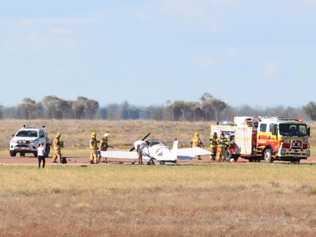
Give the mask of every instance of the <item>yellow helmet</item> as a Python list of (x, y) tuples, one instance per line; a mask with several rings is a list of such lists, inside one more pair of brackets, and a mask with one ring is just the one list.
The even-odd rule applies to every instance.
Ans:
[(57, 133), (56, 136), (56, 138), (60, 138), (61, 137), (61, 133)]
[(195, 137), (199, 137), (200, 136), (199, 132), (195, 132), (194, 135)]
[(96, 138), (97, 135), (96, 132), (92, 132), (91, 136), (92, 138)]
[(111, 135), (109, 133), (105, 133), (103, 137), (106, 138), (107, 138)]

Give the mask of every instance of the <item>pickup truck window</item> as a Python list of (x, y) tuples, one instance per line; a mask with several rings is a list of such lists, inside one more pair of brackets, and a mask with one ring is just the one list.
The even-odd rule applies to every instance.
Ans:
[(41, 138), (45, 137), (45, 135), (44, 131), (40, 130), (39, 135), (40, 139)]
[(21, 130), (23, 131), (19, 131), (16, 135), (16, 137), (38, 137), (38, 133), (37, 131), (27, 130)]

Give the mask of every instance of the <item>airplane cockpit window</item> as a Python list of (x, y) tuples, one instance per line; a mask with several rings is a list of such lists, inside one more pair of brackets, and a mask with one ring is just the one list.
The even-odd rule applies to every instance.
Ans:
[(153, 146), (156, 145), (161, 144), (161, 142), (156, 140), (150, 140), (148, 141), (149, 145), (149, 146)]

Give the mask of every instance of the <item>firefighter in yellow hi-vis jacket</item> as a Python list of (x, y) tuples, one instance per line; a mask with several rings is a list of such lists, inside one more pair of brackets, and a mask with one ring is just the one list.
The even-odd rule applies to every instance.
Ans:
[(98, 145), (99, 141), (97, 140), (97, 136), (96, 132), (94, 132), (91, 134), (90, 145), (89, 143), (90, 147), (90, 162), (91, 164), (98, 163), (99, 160), (98, 155), (98, 148), (99, 150)]
[[(192, 148), (202, 147), (203, 145), (203, 143), (200, 137), (200, 134), (197, 132), (195, 132), (193, 137), (191, 143)], [(201, 160), (202, 159), (201, 156), (196, 157), (199, 159), (197, 160)]]
[(191, 143), (192, 148), (201, 147), (203, 146), (203, 143), (201, 139), (200, 138), (200, 134), (197, 132), (195, 132), (193, 137)]
[(63, 146), (63, 141), (61, 139), (61, 134), (59, 133), (58, 132), (53, 141), (53, 147), (54, 153), (52, 159), (53, 163), (57, 163), (57, 161), (58, 159), (61, 163), (62, 156), (61, 152), (61, 148), (63, 148), (64, 144)]
[(219, 143), (218, 134), (216, 132), (213, 134), (214, 135), (210, 137), (210, 149), (212, 153), (212, 160), (215, 160), (216, 159), (217, 149)]
[[(109, 138), (110, 134), (108, 133), (106, 133), (101, 140), (100, 147), (99, 146), (100, 151), (99, 149), (100, 153), (99, 156), (101, 159), (101, 152), (107, 151), (109, 147), (110, 148), (114, 148), (109, 144)], [(106, 163), (108, 162), (107, 158), (104, 158), (104, 162)]]
[(228, 140), (224, 133), (222, 132), (220, 136), (219, 141), (216, 157), (216, 160), (219, 161), (223, 161), (225, 158), (225, 153), (226, 153), (229, 141)]

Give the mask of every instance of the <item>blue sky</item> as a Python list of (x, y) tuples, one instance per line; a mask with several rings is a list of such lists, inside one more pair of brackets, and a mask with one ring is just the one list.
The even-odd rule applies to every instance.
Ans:
[(137, 105), (162, 104), (169, 100), (196, 100), (206, 91), (233, 105), (247, 104), (264, 106), (287, 105), (299, 106), (316, 99), (316, 0), (280, 0), (276, 1), (226, 0), (138, 0), (129, 1), (91, 0), (57, 0), (51, 1), (35, 0), (21, 1), (13, 0), (7, 1), (1, 0), (0, 15), (0, 80), (1, 84), (0, 104), (13, 105), (25, 97), (31, 97), (38, 100), (47, 95), (55, 95), (72, 100), (80, 95), (97, 99), (103, 104), (127, 100)]

